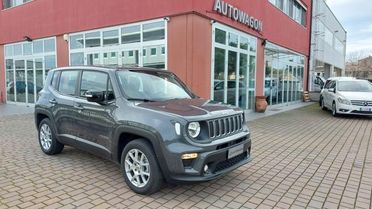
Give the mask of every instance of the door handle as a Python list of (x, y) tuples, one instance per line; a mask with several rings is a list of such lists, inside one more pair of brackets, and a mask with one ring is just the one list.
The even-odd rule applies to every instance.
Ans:
[(75, 104), (74, 107), (75, 108), (81, 111), (82, 110), (84, 110), (84, 107), (83, 106), (79, 104)]
[(50, 99), (49, 102), (49, 103), (54, 105), (59, 103), (54, 99)]

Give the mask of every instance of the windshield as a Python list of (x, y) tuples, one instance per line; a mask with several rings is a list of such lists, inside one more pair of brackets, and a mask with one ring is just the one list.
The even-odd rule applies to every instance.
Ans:
[(338, 90), (341, 91), (359, 92), (372, 92), (372, 84), (369, 82), (365, 80), (357, 80), (353, 81), (340, 81), (338, 85)]
[(127, 98), (127, 99), (149, 101), (161, 101), (173, 99), (193, 98), (192, 94), (177, 77), (173, 74), (168, 72), (148, 71), (118, 71), (117, 73), (120, 86)]

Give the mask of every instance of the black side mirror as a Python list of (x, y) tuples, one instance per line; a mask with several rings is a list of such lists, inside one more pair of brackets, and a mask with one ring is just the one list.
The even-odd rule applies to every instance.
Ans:
[(100, 91), (87, 91), (84, 95), (84, 97), (86, 97), (88, 102), (93, 102), (100, 103), (104, 101), (105, 100), (104, 96), (104, 92)]

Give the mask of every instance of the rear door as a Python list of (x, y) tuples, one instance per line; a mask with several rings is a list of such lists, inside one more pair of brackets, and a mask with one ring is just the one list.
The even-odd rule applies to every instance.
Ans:
[[(79, 131), (77, 135), (76, 142), (78, 147), (94, 154), (107, 158), (111, 157), (111, 141), (115, 123), (113, 119), (113, 113), (116, 108), (115, 99), (108, 73), (104, 72), (85, 70), (82, 72), (79, 92), (79, 96), (75, 101), (74, 106), (77, 112), (76, 126)], [(87, 91), (102, 91), (105, 95), (105, 101), (101, 104), (93, 102), (88, 102), (84, 96)]]
[(49, 101), (53, 106), (52, 110), (54, 119), (56, 125), (57, 133), (59, 138), (63, 143), (70, 144), (74, 144), (75, 137), (79, 131), (75, 125), (77, 113), (74, 107), (74, 101), (76, 97), (78, 79), (80, 75), (80, 70), (64, 70), (62, 71), (58, 71), (54, 73), (52, 81), (53, 91), (53, 97)]

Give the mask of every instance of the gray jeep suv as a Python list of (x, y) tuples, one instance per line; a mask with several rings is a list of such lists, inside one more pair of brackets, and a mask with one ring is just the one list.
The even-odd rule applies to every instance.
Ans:
[(161, 187), (163, 180), (170, 182), (190, 182), (211, 180), (224, 174), (250, 161), (250, 152), (251, 148), (250, 133), (245, 123), (244, 115), (241, 109), (197, 97), (172, 73), (168, 71), (142, 68), (83, 67), (69, 67), (52, 70), (48, 73), (45, 86), (39, 94), (39, 98), (35, 106), (35, 121), (38, 133), (40, 147), (44, 153), (51, 155), (60, 153), (66, 144), (113, 161), (121, 165), (126, 183), (134, 191), (141, 194), (150, 194), (158, 191)]

